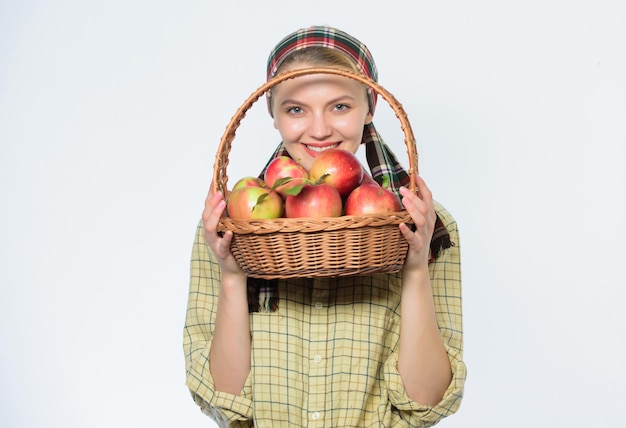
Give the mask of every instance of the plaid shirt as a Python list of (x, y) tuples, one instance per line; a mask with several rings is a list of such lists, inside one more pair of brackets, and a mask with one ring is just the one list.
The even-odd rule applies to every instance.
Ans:
[(193, 248), (189, 297), (184, 336), (184, 350), (186, 361), (186, 383), (196, 403), (222, 427), (428, 427), (457, 411), (461, 402), (466, 375), (466, 367), (462, 360), (463, 344), (460, 257), (460, 246), (456, 222), (441, 205), (436, 204), (437, 213), (444, 223), (454, 245), (442, 251), (441, 255), (429, 265), (439, 327), (451, 364), (453, 379), (440, 403), (433, 407), (418, 404), (408, 397), (397, 369), (401, 283), (401, 273), (335, 278), (278, 280), (279, 308), (274, 312), (256, 312), (250, 314), (252, 341), (251, 370), (241, 395), (232, 395), (215, 390), (209, 367), (209, 358), (220, 280), (219, 266), (203, 239), (202, 224), (199, 225)]

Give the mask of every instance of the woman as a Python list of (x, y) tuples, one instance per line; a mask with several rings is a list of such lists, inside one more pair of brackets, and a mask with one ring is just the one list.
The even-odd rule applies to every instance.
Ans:
[[(456, 223), (449, 213), (434, 200), (424, 181), (417, 176), (417, 195), (403, 187), (409, 178), (371, 124), (377, 95), (352, 79), (326, 74), (313, 74), (282, 82), (268, 93), (268, 107), (283, 141), (270, 159), (283, 154), (299, 160), (308, 170), (317, 154), (331, 146), (355, 152), (364, 143), (372, 175), (380, 183), (386, 175), (414, 221), (415, 231), (404, 224), (399, 226), (410, 247), (401, 272), (352, 277), (264, 281), (246, 278), (229, 249), (233, 234), (217, 235), (216, 226), (226, 204), (221, 193), (209, 193), (195, 239), (191, 267), (191, 282), (184, 338), (188, 387), (200, 407), (223, 426), (368, 426), (430, 426), (459, 409), (466, 373), (462, 357), (462, 331), (460, 253)], [(273, 49), (268, 61), (268, 80), (280, 72), (313, 67), (337, 67), (361, 73), (377, 80), (376, 66), (367, 47), (348, 34), (330, 27), (309, 27), (288, 35)]]

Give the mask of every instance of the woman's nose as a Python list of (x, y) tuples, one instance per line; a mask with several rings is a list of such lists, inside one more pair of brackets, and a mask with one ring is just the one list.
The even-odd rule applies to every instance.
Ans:
[(332, 135), (333, 130), (328, 118), (326, 118), (324, 114), (315, 114), (312, 119), (310, 126), (310, 133), (313, 138), (320, 140), (322, 140), (331, 135)]

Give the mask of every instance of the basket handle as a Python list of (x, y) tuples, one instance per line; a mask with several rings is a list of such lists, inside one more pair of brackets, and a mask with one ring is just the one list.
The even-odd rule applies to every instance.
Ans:
[(220, 141), (215, 159), (213, 176), (211, 185), (214, 191), (221, 191), (226, 199), (228, 192), (226, 185), (228, 178), (226, 169), (229, 162), (228, 156), (232, 147), (232, 142), (235, 137), (235, 133), (246, 113), (258, 99), (273, 87), (286, 80), (310, 74), (328, 74), (337, 75), (354, 79), (371, 88), (385, 100), (394, 111), (399, 120), (403, 133), (409, 161), (410, 190), (415, 193), (416, 187), (415, 176), (418, 172), (418, 157), (414, 135), (406, 113), (400, 103), (391, 93), (367, 76), (336, 68), (309, 68), (294, 70), (279, 74), (262, 85), (247, 98), (230, 120)]

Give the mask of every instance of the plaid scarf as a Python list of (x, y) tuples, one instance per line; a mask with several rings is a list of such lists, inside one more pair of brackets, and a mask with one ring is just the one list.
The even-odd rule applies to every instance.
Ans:
[[(373, 81), (377, 81), (377, 69), (369, 49), (357, 39), (342, 31), (331, 27), (323, 26), (314, 26), (301, 29), (287, 36), (277, 44), (270, 54), (267, 63), (267, 79), (274, 77), (284, 60), (294, 51), (313, 46), (320, 46), (339, 50), (350, 58), (364, 75), (370, 77)], [(362, 142), (365, 146), (368, 166), (375, 181), (382, 184), (386, 176), (389, 188), (399, 195), (399, 188), (403, 186), (409, 186), (410, 176), (399, 163), (395, 155), (384, 142), (372, 123), (364, 127)], [(278, 306), (277, 280), (266, 280), (248, 277), (248, 299), (250, 312), (273, 312), (277, 310)], [(450, 236), (439, 216), (437, 216), (433, 236), (430, 243), (431, 255), (430, 262), (437, 258), (442, 250), (451, 246)], [(268, 164), (277, 156), (290, 156), (281, 142), (276, 149), (258, 177), (263, 178)], [(373, 114), (377, 98), (375, 91), (368, 91), (370, 109)], [(268, 94), (268, 108), (271, 114), (271, 102)]]

